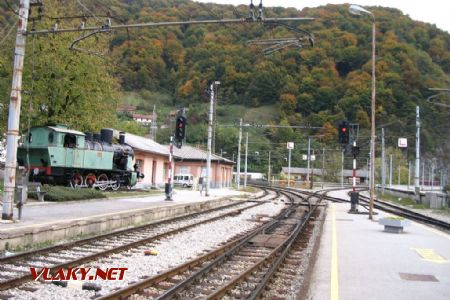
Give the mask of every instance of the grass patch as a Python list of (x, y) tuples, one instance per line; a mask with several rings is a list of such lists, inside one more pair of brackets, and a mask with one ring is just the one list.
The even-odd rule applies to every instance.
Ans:
[[(79, 189), (75, 189), (68, 187), (61, 186), (43, 185), (42, 190), (48, 192), (45, 196), (45, 201), (62, 202), (66, 201), (83, 200), (91, 199), (114, 198), (122, 198), (138, 196), (148, 196), (161, 194), (164, 193), (160, 190), (136, 190), (102, 191), (94, 189), (84, 188)], [(30, 193), (29, 197), (33, 199), (37, 199), (37, 195), (34, 193)]]
[[(402, 198), (389, 195), (385, 195), (383, 196), (379, 195), (380, 199), (384, 200), (403, 206), (416, 209), (429, 209), (431, 208), (427, 205), (423, 204), (418, 204), (412, 199), (408, 197), (402, 197)], [(440, 214), (447, 216), (450, 216), (450, 207), (447, 206), (440, 209), (432, 209), (433, 213)]]
[[(106, 198), (106, 195), (102, 192), (98, 190), (92, 189), (74, 189), (69, 187), (59, 186), (45, 185), (42, 187), (42, 191), (46, 191), (45, 200), (48, 201), (60, 202), (64, 201), (77, 200), (93, 199)], [(29, 195), (30, 198), (37, 199), (37, 196), (34, 192)]]
[(430, 208), (423, 204), (417, 204), (415, 200), (411, 198), (407, 197), (398, 197), (385, 194), (386, 195), (379, 195), (380, 199), (383, 200), (397, 204), (403, 206), (405, 206), (417, 209), (423, 209)]

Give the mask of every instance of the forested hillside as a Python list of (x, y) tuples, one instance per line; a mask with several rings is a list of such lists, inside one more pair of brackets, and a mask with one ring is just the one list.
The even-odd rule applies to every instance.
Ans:
[[(347, 5), (328, 5), (304, 10), (273, 8), (265, 9), (265, 17), (314, 17), (316, 21), (288, 23), (292, 27), (258, 23), (202, 25), (131, 29), (96, 35), (75, 44), (82, 51), (69, 51), (69, 47), (82, 33), (28, 36), (24, 88), (32, 93), (24, 98), (22, 124), (27, 123), (29, 102), (33, 101), (32, 124), (53, 121), (64, 122), (81, 130), (112, 126), (124, 129), (132, 128), (131, 124), (115, 116), (115, 108), (132, 94), (139, 98), (138, 109), (147, 114), (157, 105), (159, 124), (165, 123), (168, 110), (185, 106), (188, 110), (188, 142), (203, 144), (206, 140), (207, 87), (212, 80), (220, 81), (217, 115), (220, 124), (234, 124), (242, 117), (248, 122), (317, 126), (325, 129), (308, 131), (285, 128), (269, 130), (250, 129), (251, 153), (273, 150), (281, 157), (286, 141), (294, 141), (304, 146), (306, 136), (314, 136), (315, 145), (336, 146), (336, 125), (345, 119), (360, 125), (360, 137), (363, 150), (367, 152), (371, 94), (371, 18), (349, 15)], [(423, 152), (427, 158), (437, 157), (448, 165), (450, 149), (449, 109), (430, 104), (425, 100), (434, 93), (427, 88), (450, 88), (450, 35), (432, 25), (412, 20), (397, 9), (370, 7), (376, 18), (377, 59), (376, 64), (377, 82), (377, 136), (385, 126), (387, 146), (395, 146), (398, 137), (409, 137), (409, 159), (414, 156), (415, 106), (421, 106)], [(109, 16), (113, 24), (229, 18), (245, 18), (248, 14), (248, 6), (201, 4), (186, 0), (82, 0), (83, 5), (70, 0), (44, 0), (43, 18), (35, 21), (35, 29), (51, 28), (57, 20), (59, 28), (80, 26), (80, 18), (61, 18), (85, 15), (85, 26), (102, 25)], [(0, 83), (1, 102), (8, 105), (14, 34), (6, 37), (8, 30), (17, 18), (11, 10), (17, 9), (17, 0), (0, 3), (1, 14)], [(264, 56), (262, 47), (249, 44), (249, 40), (295, 37), (304, 37), (298, 29), (311, 33), (315, 40), (314, 47), (289, 47)], [(216, 125), (216, 152), (236, 153), (237, 128)], [(158, 137), (162, 143), (168, 140), (168, 130), (159, 130)], [(3, 129), (6, 115), (5, 109), (2, 115)]]

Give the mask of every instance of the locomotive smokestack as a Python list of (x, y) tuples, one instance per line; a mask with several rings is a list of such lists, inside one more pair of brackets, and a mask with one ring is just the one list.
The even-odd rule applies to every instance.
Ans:
[(124, 143), (125, 145), (125, 132), (120, 132), (119, 135), (119, 144), (123, 145)]
[(113, 131), (110, 129), (101, 129), (101, 139), (102, 141), (110, 144), (112, 143)]
[(86, 141), (93, 141), (93, 133), (91, 132), (85, 132), (85, 137)]

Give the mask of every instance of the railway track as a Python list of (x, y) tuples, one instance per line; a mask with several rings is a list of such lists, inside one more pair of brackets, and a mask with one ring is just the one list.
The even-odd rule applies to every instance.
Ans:
[(222, 298), (227, 299), (255, 299), (262, 294), (274, 274), (283, 272), (286, 264), (298, 263), (301, 259), (297, 252), (304, 248), (309, 236), (304, 234), (306, 229), (313, 219), (319, 215), (320, 202), (325, 195), (316, 193), (305, 195), (304, 192), (284, 190), (279, 192), (283, 194), (293, 203), (275, 219), (252, 231), (202, 256), (153, 277), (145, 279), (109, 294), (98, 299), (191, 299), (195, 298), (210, 299)]
[[(262, 196), (257, 199), (237, 203), (199, 213), (195, 213), (160, 222), (110, 233), (94, 237), (23, 253), (16, 255), (0, 258), (0, 291), (4, 291), (31, 281), (30, 268), (38, 268), (47, 267), (53, 270), (74, 267), (118, 253), (124, 252), (154, 243), (156, 240), (182, 232), (198, 226), (238, 214), (245, 210), (251, 209), (277, 197), (278, 193), (265, 191)], [(7, 298), (8, 294), (0, 293), (0, 297)]]
[[(388, 202), (376, 199), (374, 203), (374, 208), (409, 219), (418, 222), (428, 225), (430, 225), (445, 231), (450, 231), (450, 223), (434, 218), (425, 215), (411, 210)], [(370, 201), (370, 198), (366, 196), (360, 194), (359, 196), (360, 202), (363, 202), (368, 205)]]
[[(381, 210), (385, 212), (397, 215), (424, 224), (432, 226), (445, 231), (450, 231), (450, 225), (449, 223), (411, 210), (388, 202), (383, 200), (375, 199), (374, 208)], [(368, 206), (370, 201), (369, 197), (365, 196), (360, 193), (359, 196), (360, 205), (368, 210)], [(342, 199), (326, 196), (323, 199), (328, 200), (335, 202), (345, 202), (350, 203), (349, 200)], [(329, 191), (339, 190), (343, 188), (332, 188), (326, 190)], [(357, 191), (361, 191), (368, 190), (367, 188), (358, 188)], [(343, 189), (349, 189), (348, 187)]]
[[(449, 223), (411, 210), (388, 202), (383, 200), (375, 199), (374, 208), (381, 210), (385, 212), (393, 214), (418, 222), (438, 228), (445, 231), (450, 231), (450, 225)], [(359, 196), (360, 205), (368, 210), (368, 206), (370, 201), (369, 197), (365, 196), (360, 193)], [(345, 202), (350, 203), (350, 201), (348, 200), (327, 196), (324, 196), (323, 200), (327, 200), (335, 202)], [(332, 191), (346, 189), (351, 189), (351, 187), (347, 187), (343, 188), (334, 188), (326, 189), (326, 191)], [(368, 188), (361, 187), (356, 190), (360, 192), (363, 191), (368, 190)], [(302, 192), (310, 195), (314, 192), (302, 191)]]

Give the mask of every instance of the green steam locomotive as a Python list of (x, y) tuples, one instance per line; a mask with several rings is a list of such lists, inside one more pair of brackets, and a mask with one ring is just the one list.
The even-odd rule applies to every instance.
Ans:
[(101, 129), (101, 133), (85, 133), (69, 129), (66, 125), (57, 124), (44, 126), (32, 127), (27, 135), (23, 144), (18, 147), (18, 164), (29, 170), (29, 180), (48, 184), (69, 185), (73, 187), (94, 187), (103, 190), (110, 188), (116, 191), (121, 186), (135, 186), (138, 178), (143, 177), (133, 164), (134, 153), (132, 148), (125, 143), (125, 133), (119, 133), (119, 143), (113, 143), (113, 129)]

